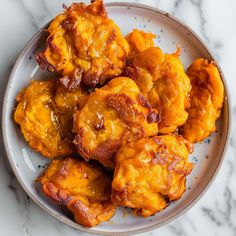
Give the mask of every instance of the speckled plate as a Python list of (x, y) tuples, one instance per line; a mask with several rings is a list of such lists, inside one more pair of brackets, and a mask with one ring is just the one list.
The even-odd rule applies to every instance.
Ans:
[[(3, 115), (3, 122), (2, 126), (5, 146), (11, 166), (17, 178), (24, 189), (27, 193), (40, 207), (59, 220), (77, 229), (95, 234), (112, 235), (125, 235), (138, 233), (150, 230), (161, 226), (169, 222), (185, 212), (196, 202), (214, 179), (223, 159), (228, 142), (230, 122), (230, 109), (228, 97), (228, 91), (224, 80), (226, 94), (221, 117), (217, 123), (217, 132), (200, 144), (195, 145), (195, 152), (190, 156), (190, 160), (195, 163), (195, 167), (187, 179), (187, 190), (181, 199), (173, 203), (167, 208), (161, 212), (149, 218), (134, 217), (129, 211), (122, 209), (118, 209), (116, 216), (109, 221), (91, 229), (84, 228), (74, 222), (72, 218), (64, 213), (61, 208), (46, 199), (35, 186), (35, 178), (42, 172), (47, 160), (30, 149), (24, 140), (18, 128), (13, 121), (13, 113), (15, 105), (15, 98), (18, 92), (28, 84), (30, 80), (48, 78), (50, 74), (39, 69), (35, 61), (35, 54), (45, 42), (46, 34), (42, 29), (33, 37), (24, 49), (18, 59), (12, 71), (8, 84), (4, 100)], [(110, 16), (121, 28), (124, 35), (131, 31), (134, 27), (157, 34), (156, 44), (160, 46), (165, 52), (174, 52), (178, 43), (182, 48), (182, 53), (181, 58), (186, 68), (195, 58), (202, 57), (211, 60), (216, 60), (213, 56), (195, 33), (185, 25), (173, 17), (166, 13), (151, 7), (137, 4), (123, 3), (112, 3), (107, 5), (107, 10)], [(224, 79), (223, 75), (219, 67), (223, 81)]]

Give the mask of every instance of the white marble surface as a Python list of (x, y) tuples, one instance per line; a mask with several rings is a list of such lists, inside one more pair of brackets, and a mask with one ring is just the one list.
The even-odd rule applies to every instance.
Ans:
[[(173, 14), (194, 29), (209, 46), (217, 57), (225, 75), (230, 91), (233, 119), (236, 118), (236, 75), (234, 54), (236, 54), (236, 0), (137, 0), (132, 2), (138, 2), (154, 6)], [(226, 158), (220, 171), (215, 181), (207, 192), (196, 205), (183, 216), (168, 225), (156, 230), (141, 235), (149, 236), (154, 235), (171, 236), (175, 235), (180, 236), (219, 235), (236, 236), (236, 147), (236, 127), (233, 122), (232, 127), (232, 135)], [(88, 235), (72, 229), (54, 219), (44, 212), (28, 198), (13, 175), (8, 163), (2, 141), (2, 134), (0, 140), (0, 236), (34, 236), (49, 235), (53, 236), (60, 235), (68, 236), (81, 235)], [(0, 98), (2, 102), (7, 81), (13, 64), (23, 47), (33, 34), (50, 19), (61, 10), (62, 3), (70, 4), (71, 0), (6, 0), (8, 1), (0, 0), (0, 53), (1, 57), (0, 70)]]

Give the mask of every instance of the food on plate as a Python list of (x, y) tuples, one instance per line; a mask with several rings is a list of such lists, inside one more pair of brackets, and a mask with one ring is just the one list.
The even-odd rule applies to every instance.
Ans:
[(150, 216), (164, 209), (171, 201), (179, 199), (185, 191), (186, 176), (190, 173), (194, 165), (188, 161), (188, 155), (191, 150), (191, 145), (180, 136), (172, 135), (164, 135), (150, 138), (145, 138), (141, 139), (136, 142), (132, 142), (121, 148), (116, 155), (115, 160), (116, 164), (112, 186), (112, 201), (118, 206), (123, 206), (133, 208), (135, 213), (144, 217)]
[[(216, 120), (220, 117), (224, 96), (224, 87), (218, 70), (214, 63), (201, 58), (193, 62), (186, 72), (180, 58), (180, 47), (172, 54), (164, 53), (160, 47), (155, 46), (155, 33), (134, 29), (123, 38), (118, 26), (108, 17), (102, 0), (92, 0), (90, 6), (83, 3), (74, 3), (69, 7), (64, 6), (65, 11), (52, 20), (47, 30), (49, 34), (44, 50), (37, 55), (36, 59), (41, 68), (58, 74), (53, 80), (33, 81), (16, 96), (17, 105), (14, 115), (15, 122), (20, 126), (22, 134), (30, 147), (48, 158), (54, 158), (37, 181), (41, 183), (43, 192), (47, 197), (73, 213), (76, 222), (86, 227), (92, 227), (110, 219), (115, 213), (117, 207), (131, 207), (135, 215), (148, 217), (166, 208), (171, 202), (181, 198), (186, 189), (186, 178), (193, 168), (193, 164), (187, 160), (193, 149), (193, 143), (202, 141), (216, 130)], [(67, 157), (73, 153), (74, 157)]]
[(42, 188), (45, 195), (57, 203), (65, 206), (73, 213), (76, 222), (86, 227), (93, 227), (104, 221), (108, 221), (114, 214), (116, 209), (115, 205), (111, 201), (111, 183), (112, 179), (111, 175), (107, 173), (99, 166), (95, 164), (87, 163), (81, 160), (73, 158), (67, 158), (63, 160), (53, 160), (43, 173), (37, 180), (42, 184)]
[(17, 96), (16, 101), (18, 102), (14, 115), (14, 120), (20, 127), (25, 139), (29, 144), (30, 147), (39, 152), (44, 156), (50, 158), (71, 154), (75, 152), (75, 148), (73, 144), (74, 136), (72, 132), (73, 120), (73, 112), (77, 99), (84, 95), (84, 92), (80, 89), (70, 92), (66, 91), (65, 88), (57, 81), (49, 80), (47, 81), (33, 81), (22, 91)]
[(148, 49), (147, 49), (136, 55), (128, 61), (125, 71), (126, 76), (127, 76), (133, 79), (136, 83), (145, 97), (148, 97), (148, 94), (153, 87), (155, 81), (161, 77), (160, 72), (160, 68), (161, 66), (164, 61), (164, 55), (162, 51), (159, 47), (152, 47)]
[(110, 19), (108, 17), (102, 0), (97, 0), (86, 6), (84, 3), (74, 3), (61, 14), (54, 19), (48, 28), (49, 36), (46, 43), (46, 47), (44, 51), (38, 54), (37, 60), (41, 68), (54, 72), (58, 72), (63, 76), (60, 80), (66, 88), (71, 89), (78, 87), (82, 84), (89, 87), (94, 87), (99, 84), (104, 84), (105, 81), (119, 75), (123, 72), (126, 57), (129, 52), (129, 46), (126, 40), (121, 34), (119, 27)]
[(126, 39), (130, 46), (130, 52), (128, 56), (128, 57), (132, 57), (141, 52), (149, 48), (154, 46), (154, 40), (156, 37), (156, 35), (150, 32), (145, 32), (141, 30), (135, 29), (133, 31), (129, 33), (126, 37)]
[(126, 70), (126, 75), (134, 79), (141, 91), (150, 103), (152, 107), (160, 111), (159, 133), (166, 134), (173, 132), (180, 126), (184, 124), (188, 117), (188, 114), (186, 110), (189, 106), (188, 95), (191, 88), (190, 81), (184, 70), (183, 64), (179, 58), (179, 48), (174, 54), (164, 54), (160, 48), (156, 47), (152, 47), (135, 56)]
[(224, 87), (218, 70), (214, 63), (215, 62), (209, 62), (202, 58), (201, 58), (194, 61), (188, 69), (187, 74), (189, 77), (191, 82), (192, 88), (190, 92), (190, 97), (191, 107), (187, 111), (189, 114), (189, 116), (181, 131), (184, 137), (191, 142), (199, 142), (207, 138), (210, 134), (216, 130), (216, 120), (220, 117), (221, 109), (223, 105), (224, 95)]
[(178, 127), (184, 124), (188, 117), (186, 110), (189, 106), (189, 99), (188, 95), (190, 91), (191, 87), (189, 78), (185, 73), (183, 65), (179, 58), (177, 54), (166, 54), (165, 59), (162, 65), (161, 72), (161, 78), (157, 79), (154, 83), (154, 85), (148, 95), (149, 100), (152, 106), (159, 110), (161, 116), (161, 120), (159, 124), (159, 132), (163, 134), (167, 134), (175, 131), (177, 127)]
[(91, 159), (95, 159), (102, 163), (106, 167), (114, 168), (114, 155), (122, 145), (131, 141), (146, 137), (152, 136), (158, 134), (158, 111), (152, 108), (146, 99), (142, 95), (138, 87), (132, 79), (124, 77), (117, 77), (109, 82), (106, 86), (96, 90), (88, 96), (87, 100), (83, 106), (76, 113), (74, 117), (74, 132), (76, 133), (75, 142), (74, 142), (80, 155), (87, 160)]
[[(76, 89), (69, 91), (62, 85), (57, 81), (55, 84), (56, 86), (56, 88), (54, 96), (54, 101), (57, 108), (58, 109), (62, 112), (67, 113), (67, 115), (72, 117), (76, 106), (79, 101), (86, 97), (87, 94), (88, 93), (83, 90), (79, 88), (80, 89)], [(71, 126), (71, 121), (70, 124)]]

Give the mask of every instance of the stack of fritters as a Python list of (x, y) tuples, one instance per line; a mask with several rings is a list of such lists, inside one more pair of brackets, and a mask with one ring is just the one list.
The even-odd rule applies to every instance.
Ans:
[(87, 227), (92, 227), (111, 218), (114, 214), (117, 206), (132, 207), (136, 215), (147, 217), (160, 211), (182, 196), (186, 188), (186, 177), (192, 170), (193, 164), (188, 161), (188, 156), (192, 151), (192, 144), (201, 141), (210, 135), (216, 128), (215, 124), (220, 115), (224, 96), (224, 88), (217, 68), (213, 63), (203, 59), (198, 59), (185, 71), (180, 58), (180, 47), (175, 53), (166, 54), (154, 44), (155, 35), (150, 32), (146, 33), (135, 29), (124, 38), (119, 28), (107, 15), (102, 0), (96, 0), (87, 6), (82, 3), (74, 3), (52, 21), (48, 29), (49, 34), (44, 50), (37, 55), (37, 61), (43, 70), (47, 68), (50, 72), (57, 72), (59, 77), (51, 80), (34, 81), (17, 95), (17, 105), (14, 117), (30, 147), (49, 158), (54, 158), (48, 167), (37, 180), (41, 183), (44, 194), (59, 204), (67, 207), (74, 215), (75, 221)]

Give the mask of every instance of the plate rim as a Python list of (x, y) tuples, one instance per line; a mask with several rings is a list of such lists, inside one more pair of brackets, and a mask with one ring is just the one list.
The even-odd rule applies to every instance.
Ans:
[(225, 91), (225, 96), (226, 106), (225, 110), (226, 121), (227, 126), (226, 135), (221, 153), (220, 159), (216, 167), (211, 176), (209, 181), (197, 195), (193, 197), (193, 200), (180, 211), (178, 211), (171, 216), (165, 220), (152, 225), (153, 226), (142, 227), (144, 228), (120, 232), (98, 231), (91, 228), (86, 228), (76, 223), (71, 220), (63, 218), (63, 216), (56, 214), (35, 198), (31, 192), (28, 188), (24, 183), (20, 176), (13, 160), (11, 150), (10, 151), (7, 135), (8, 137), (7, 131), (6, 120), (7, 101), (11, 87), (12, 81), (16, 72), (19, 63), (26, 52), (32, 43), (38, 38), (48, 25), (50, 22), (46, 24), (37, 32), (33, 36), (27, 43), (19, 55), (11, 71), (4, 95), (2, 113), (2, 127), (3, 141), (6, 153), (7, 158), (10, 164), (16, 178), (19, 183), (29, 197), (41, 208), (51, 216), (60, 221), (78, 230), (89, 233), (93, 234), (106, 235), (133, 235), (137, 233), (141, 233), (156, 229), (165, 225), (175, 220), (186, 212), (195, 205), (206, 192), (214, 181), (222, 165), (229, 143), (231, 128), (231, 104), (228, 87), (225, 77), (221, 68), (217, 62), (216, 58), (207, 45), (203, 41), (198, 34), (193, 31), (190, 27), (180, 20), (174, 16), (167, 12), (151, 6), (143, 4), (138, 3), (122, 2), (114, 2), (110, 3), (105, 3), (105, 7), (133, 7), (152, 11), (169, 19), (179, 26), (183, 28), (187, 31), (197, 40), (212, 59), (215, 63), (220, 73), (223, 83)]

